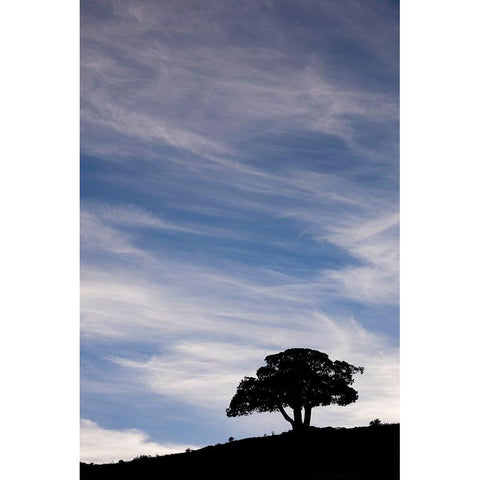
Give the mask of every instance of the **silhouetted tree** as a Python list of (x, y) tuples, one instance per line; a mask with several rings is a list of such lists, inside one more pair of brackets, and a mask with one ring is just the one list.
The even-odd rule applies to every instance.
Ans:
[[(309, 427), (311, 419), (311, 411), (313, 407), (334, 404), (344, 406), (356, 401), (359, 393), (350, 386), (353, 382), (352, 376), (356, 373), (363, 373), (364, 367), (356, 367), (343, 361), (331, 361), (327, 354), (315, 350), (303, 348), (292, 348), (265, 358), (266, 365), (258, 369), (255, 377), (245, 377), (241, 381), (226, 413), (228, 417), (246, 415), (256, 412), (268, 412), (279, 411), (286, 421), (290, 423), (293, 430), (297, 431)], [(293, 411), (293, 419), (284, 408), (289, 406)], [(302, 408), (304, 413), (302, 420)]]

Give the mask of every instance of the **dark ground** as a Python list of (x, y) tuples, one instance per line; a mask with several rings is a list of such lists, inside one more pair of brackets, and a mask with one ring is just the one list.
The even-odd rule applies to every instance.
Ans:
[(348, 429), (320, 428), (311, 427), (307, 432), (300, 435), (289, 432), (274, 436), (250, 438), (203, 448), (192, 452), (154, 457), (141, 457), (128, 462), (98, 465), (81, 463), (80, 468), (81, 480), (111, 479), (202, 480), (233, 479), (256, 480), (294, 480), (390, 480), (399, 479), (399, 450), (400, 424), (392, 424)]

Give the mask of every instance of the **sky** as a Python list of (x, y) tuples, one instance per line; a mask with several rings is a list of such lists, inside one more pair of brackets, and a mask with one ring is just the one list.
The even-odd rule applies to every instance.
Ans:
[(311, 413), (314, 426), (359, 426), (379, 417), (383, 422), (399, 422), (399, 322), (398, 1), (339, 1), (81, 1), (81, 460), (99, 463), (186, 450), (245, 437), (283, 432), (290, 427), (277, 412), (228, 419), (224, 413), (242, 377), (254, 374), (267, 355), (293, 347), (313, 348), (366, 369), (355, 381), (360, 400), (346, 407), (319, 407)]

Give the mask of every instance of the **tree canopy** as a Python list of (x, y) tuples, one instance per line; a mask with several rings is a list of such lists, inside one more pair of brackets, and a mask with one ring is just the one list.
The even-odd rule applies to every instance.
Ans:
[[(354, 366), (344, 361), (330, 360), (327, 354), (315, 350), (304, 348), (292, 348), (276, 354), (270, 355), (265, 358), (266, 365), (259, 368), (256, 373), (256, 377), (244, 377), (241, 381), (226, 413), (228, 417), (248, 415), (254, 412), (270, 412), (279, 411), (292, 426), (293, 430), (299, 430), (309, 427), (311, 418), (311, 411), (313, 407), (334, 404), (344, 406), (354, 402), (358, 399), (358, 392), (352, 388), (354, 374), (363, 372), (365, 368)], [(293, 418), (285, 411), (286, 406), (293, 410)], [(302, 420), (302, 408), (305, 413)]]

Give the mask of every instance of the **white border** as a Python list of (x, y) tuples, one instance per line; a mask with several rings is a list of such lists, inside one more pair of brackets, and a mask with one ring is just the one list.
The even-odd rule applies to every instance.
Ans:
[(402, 0), (401, 5), (401, 390), (402, 478), (473, 478), (478, 469), (476, 452), (478, 443), (474, 436), (478, 431), (476, 358), (478, 349), (478, 336), (475, 332), (479, 317), (477, 303), (479, 260), (479, 158), (477, 142), (480, 80), (478, 61), (478, 47), (480, 43), (478, 24), (480, 9), (477, 2), (464, 0), (459, 2)]
[(0, 38), (2, 65), (1, 85), (2, 147), (0, 179), (2, 234), (1, 262), (2, 284), (0, 352), (2, 369), (2, 425), (3, 451), (0, 477), (12, 479), (38, 478), (73, 479), (78, 478), (79, 445), (79, 399), (78, 296), (78, 233), (79, 177), (78, 173), (79, 123), (78, 93), (79, 89), (79, 7), (77, 2), (61, 0), (31, 1), (3, 2), (0, 11)]

